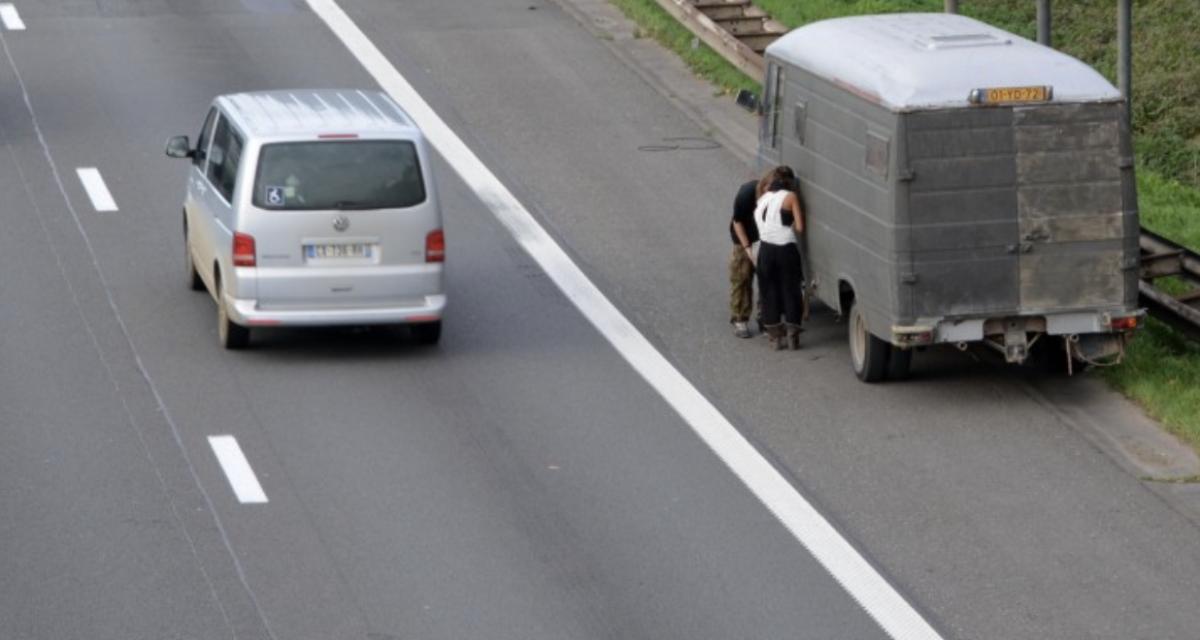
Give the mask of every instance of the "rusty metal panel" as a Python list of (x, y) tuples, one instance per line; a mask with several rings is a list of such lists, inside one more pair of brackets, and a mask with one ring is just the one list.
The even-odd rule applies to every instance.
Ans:
[(1121, 307), (1124, 295), (1124, 272), (1122, 268), (1123, 252), (1120, 241), (1077, 247), (1069, 251), (1063, 249), (1063, 245), (1054, 246), (1052, 251), (1041, 250), (1021, 257), (1021, 282), (1022, 310), (1028, 312), (1048, 311), (1081, 308), (1104, 308)]
[(1017, 273), (1014, 256), (1003, 247), (987, 247), (956, 251), (918, 251), (913, 253), (913, 269), (917, 280), (912, 286), (914, 312), (919, 316), (951, 316), (1006, 315), (1012, 313), (1016, 306)]
[(906, 121), (907, 169), (912, 178), (908, 185), (908, 245), (911, 273), (912, 313), (918, 316), (955, 316), (1011, 313), (1019, 304), (1018, 260), (1017, 179), (1011, 109), (958, 109), (908, 114)]
[[(830, 82), (789, 66), (784, 101), (793, 112), (784, 115), (785, 120), (803, 124), (803, 135), (784, 136), (782, 161), (794, 167), (801, 181), (801, 196), (806, 214), (806, 249), (809, 271), (821, 283), (816, 293), (827, 305), (838, 307), (838, 281), (851, 281), (873, 327), (891, 327), (900, 307), (895, 222), (893, 216), (896, 202), (895, 185), (891, 179), (896, 161), (890, 145), (881, 142), (892, 138), (899, 116), (852, 94)], [(874, 136), (873, 170), (868, 168), (868, 146), (871, 141)]]
[(1123, 307), (1128, 297), (1129, 263), (1125, 238), (1127, 217), (1124, 209), (1119, 112), (1115, 104), (1069, 104), (1014, 108), (1015, 139), (1017, 144), (1018, 210), (1021, 240), (1020, 269), (1021, 309), (1027, 312), (1074, 309)]

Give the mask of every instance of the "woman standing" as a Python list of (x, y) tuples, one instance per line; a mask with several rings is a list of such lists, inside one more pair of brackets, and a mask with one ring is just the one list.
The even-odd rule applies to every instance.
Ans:
[(803, 314), (803, 300), (799, 283), (802, 278), (801, 258), (797, 247), (797, 234), (803, 233), (803, 215), (797, 195), (795, 175), (790, 167), (780, 166), (774, 170), (769, 185), (758, 201), (754, 216), (760, 239), (757, 268), (764, 328), (778, 350), (789, 348), (800, 349), (799, 336)]

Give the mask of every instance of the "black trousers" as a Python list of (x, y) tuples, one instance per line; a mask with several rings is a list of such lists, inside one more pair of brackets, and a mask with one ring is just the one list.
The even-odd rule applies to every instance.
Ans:
[(801, 324), (803, 310), (801, 284), (803, 275), (801, 258), (796, 244), (774, 245), (762, 242), (759, 248), (757, 272), (762, 308), (762, 324), (767, 325), (774, 325), (784, 321), (794, 324)]

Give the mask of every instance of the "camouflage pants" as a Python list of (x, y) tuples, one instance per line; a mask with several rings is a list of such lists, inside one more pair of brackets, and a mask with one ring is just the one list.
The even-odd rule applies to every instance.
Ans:
[(729, 274), (731, 287), (730, 300), (730, 306), (731, 322), (749, 322), (753, 309), (753, 294), (754, 266), (744, 250), (739, 246), (735, 246), (729, 260)]

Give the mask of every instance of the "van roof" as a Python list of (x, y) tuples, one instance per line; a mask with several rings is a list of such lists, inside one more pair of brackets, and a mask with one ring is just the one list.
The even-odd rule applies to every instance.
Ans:
[(766, 55), (807, 70), (895, 111), (967, 106), (973, 89), (1030, 86), (1052, 86), (1053, 102), (1095, 102), (1121, 99), (1119, 91), (1095, 70), (1073, 57), (968, 17), (942, 13), (909, 13), (850, 17), (820, 21), (794, 30), (768, 46)]
[(251, 136), (272, 136), (296, 134), (333, 133), (359, 134), (370, 133), (416, 133), (416, 128), (406, 112), (389, 96), (379, 91), (345, 90), (282, 90), (231, 94), (218, 97), (216, 102)]

